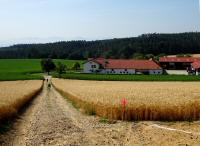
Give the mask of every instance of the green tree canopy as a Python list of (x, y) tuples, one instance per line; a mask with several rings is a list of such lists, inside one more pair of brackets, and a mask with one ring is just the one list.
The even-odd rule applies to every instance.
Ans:
[(136, 53), (133, 55), (133, 59), (145, 59), (145, 56), (141, 53)]
[(57, 59), (62, 59), (83, 60), (89, 58), (101, 57), (110, 58), (122, 58), (129, 59), (133, 57), (135, 53), (139, 53), (144, 54), (144, 56), (148, 54), (152, 54), (156, 56), (163, 53), (167, 55), (174, 55), (182, 53), (183, 54), (200, 54), (200, 32), (190, 32), (188, 33), (161, 34), (157, 33), (141, 35), (137, 37), (127, 38), (114, 39), (91, 41), (77, 41), (59, 42), (43, 44), (21, 44), (5, 47), (0, 48), (0, 58), (4, 59), (9, 58), (47, 58), (49, 57)]
[(48, 73), (49, 76), (50, 71), (56, 70), (55, 69), (56, 67), (52, 59), (50, 58), (46, 59), (42, 59), (41, 62), (41, 66), (43, 71)]
[(80, 70), (80, 64), (77, 62), (76, 61), (73, 65), (72, 69), (75, 70)]
[(60, 77), (61, 75), (61, 74), (65, 73), (67, 69), (67, 66), (66, 65), (61, 63), (62, 62), (58, 62), (56, 68), (56, 70)]

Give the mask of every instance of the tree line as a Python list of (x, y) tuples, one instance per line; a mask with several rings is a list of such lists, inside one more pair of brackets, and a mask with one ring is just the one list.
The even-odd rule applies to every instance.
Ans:
[(5, 47), (0, 48), (0, 59), (13, 58), (44, 58), (67, 59), (73, 59), (80, 60), (88, 58), (96, 57), (115, 58), (122, 58), (126, 59), (135, 58), (148, 58), (154, 56), (158, 56), (180, 54), (195, 54), (200, 53), (200, 32), (190, 32), (186, 33), (162, 34), (155, 33), (151, 34), (144, 34), (137, 37), (127, 38), (122, 38), (105, 40), (89, 41), (70, 41), (64, 42), (66, 41), (52, 43), (42, 44), (21, 44)]
[(73, 68), (68, 68), (66, 64), (61, 63), (63, 62), (58, 62), (56, 65), (55, 62), (50, 58), (45, 58), (47, 59), (42, 59), (40, 63), (41, 63), (41, 67), (43, 71), (48, 73), (48, 76), (52, 70), (53, 71), (55, 72), (56, 71), (59, 75), (60, 78), (61, 74), (67, 73), (65, 72), (68, 70), (79, 71), (81, 68), (80, 64), (78, 62), (74, 62), (74, 63), (72, 67)]

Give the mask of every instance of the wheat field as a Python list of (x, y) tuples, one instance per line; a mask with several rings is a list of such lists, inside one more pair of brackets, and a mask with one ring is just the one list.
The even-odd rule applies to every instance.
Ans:
[[(87, 112), (92, 112), (100, 116), (115, 119), (138, 120), (165, 120), (169, 121), (178, 120), (196, 120), (200, 118), (200, 83), (196, 82), (128, 82), (106, 81), (87, 81), (75, 80), (53, 79), (52, 81), (55, 88), (70, 99), (77, 107)], [(125, 116), (123, 115), (124, 109), (121, 104), (121, 101), (124, 97), (128, 102), (125, 112)]]
[(43, 81), (35, 80), (31, 81), (10, 81), (0, 82), (0, 120), (10, 118), (15, 115), (16, 115), (20, 108), (26, 103), (35, 95), (42, 89)]

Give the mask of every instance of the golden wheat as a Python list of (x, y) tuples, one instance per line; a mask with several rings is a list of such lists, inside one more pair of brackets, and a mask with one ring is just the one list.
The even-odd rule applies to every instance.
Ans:
[(106, 81), (87, 81), (73, 80), (53, 79), (53, 83), (57, 90), (58, 90), (63, 94), (67, 96), (81, 108), (86, 110), (91, 110), (97, 114), (97, 115), (114, 119), (122, 119), (123, 111), (120, 101), (124, 98), (128, 99), (128, 103), (125, 114), (125, 119), (130, 120), (191, 120), (195, 120), (200, 118), (200, 83), (196, 82), (128, 82)]
[(9, 118), (16, 114), (21, 107), (30, 100), (33, 96), (39, 92), (42, 87), (42, 81), (38, 81), (12, 81), (0, 82), (0, 120), (7, 118)]

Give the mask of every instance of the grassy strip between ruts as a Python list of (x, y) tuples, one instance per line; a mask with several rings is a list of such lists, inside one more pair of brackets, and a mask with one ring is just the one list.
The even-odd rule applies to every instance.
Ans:
[[(69, 73), (61, 75), (61, 78), (68, 79), (88, 80), (106, 81), (200, 81), (200, 76), (196, 76), (180, 75), (114, 75), (92, 74), (74, 73)], [(53, 76), (55, 77), (59, 77), (58, 74), (54, 74)]]

